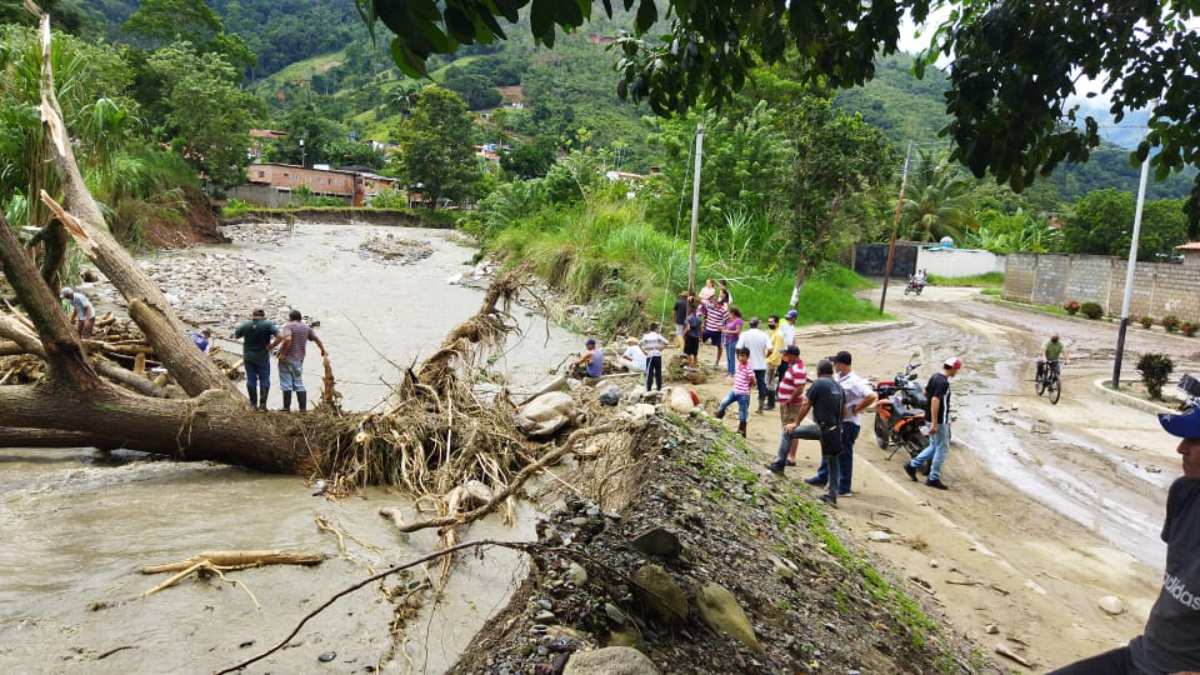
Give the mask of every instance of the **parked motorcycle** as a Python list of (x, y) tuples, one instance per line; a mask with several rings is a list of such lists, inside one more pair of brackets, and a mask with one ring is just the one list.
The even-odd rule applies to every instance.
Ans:
[[(889, 461), (901, 447), (906, 450), (911, 458), (917, 456), (928, 444), (927, 435), (921, 430), (926, 426), (925, 409), (927, 402), (922, 385), (918, 382), (916, 369), (921, 365), (910, 360), (904, 371), (897, 373), (892, 381), (881, 381), (876, 384), (878, 399), (875, 405), (875, 436), (878, 446), (885, 451), (890, 448)], [(921, 467), (922, 473), (928, 473), (928, 464)]]
[(909, 281), (904, 291), (905, 296), (911, 293), (914, 293), (919, 296), (922, 292), (927, 282), (913, 275), (909, 277)]

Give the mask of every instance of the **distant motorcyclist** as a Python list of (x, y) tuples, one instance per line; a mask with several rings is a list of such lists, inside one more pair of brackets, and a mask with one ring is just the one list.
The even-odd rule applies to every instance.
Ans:
[(1069, 365), (1070, 360), (1065, 348), (1065, 344), (1061, 341), (1060, 336), (1057, 332), (1053, 332), (1048, 340), (1043, 344), (1041, 352), (1038, 357), (1037, 364), (1036, 381), (1041, 382), (1044, 376), (1046, 363), (1051, 362), (1062, 361)]

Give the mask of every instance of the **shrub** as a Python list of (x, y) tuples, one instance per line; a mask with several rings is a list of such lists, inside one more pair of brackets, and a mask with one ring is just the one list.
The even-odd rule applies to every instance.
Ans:
[(1098, 303), (1092, 302), (1086, 302), (1081, 305), (1080, 311), (1089, 319), (1095, 320), (1101, 318), (1103, 315), (1103, 309)]
[(1178, 329), (1181, 321), (1173, 314), (1165, 315), (1161, 320), (1161, 324), (1167, 332), (1172, 333)]
[(1138, 362), (1136, 369), (1141, 375), (1151, 399), (1156, 400), (1162, 400), (1162, 388), (1167, 382), (1174, 367), (1172, 360), (1164, 354), (1148, 353), (1142, 355)]
[(1153, 318), (1147, 315), (1143, 315), (1139, 320), (1139, 322), (1142, 326), (1142, 327), (1147, 329), (1151, 328), (1154, 322)]
[(1079, 302), (1075, 300), (1070, 300), (1065, 303), (1064, 308), (1068, 314), (1074, 316), (1080, 310), (1081, 306)]
[(1179, 328), (1181, 334), (1187, 337), (1192, 337), (1195, 333), (1198, 327), (1190, 322), (1183, 322)]

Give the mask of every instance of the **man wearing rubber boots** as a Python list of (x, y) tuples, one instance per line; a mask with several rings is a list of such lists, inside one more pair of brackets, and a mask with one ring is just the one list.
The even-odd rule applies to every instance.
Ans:
[(1184, 415), (1159, 414), (1159, 421), (1166, 432), (1181, 439), (1175, 451), (1182, 457), (1182, 476), (1176, 479), (1169, 489), (1165, 520), (1161, 535), (1167, 546), (1164, 582), (1160, 594), (1151, 611), (1142, 635), (1134, 638), (1127, 645), (1055, 670), (1049, 675), (1195, 675), (1200, 672), (1200, 536), (1200, 407)]

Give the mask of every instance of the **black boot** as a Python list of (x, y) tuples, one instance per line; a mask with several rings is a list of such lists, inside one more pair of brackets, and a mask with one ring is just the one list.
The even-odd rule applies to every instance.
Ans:
[(768, 390), (766, 404), (764, 409), (769, 411), (770, 410), (774, 410), (776, 406), (776, 392), (773, 390)]
[(738, 434), (744, 438), (746, 438), (747, 434), (747, 422), (741, 421), (738, 428)]
[(248, 385), (247, 390), (250, 403), (252, 408), (257, 408), (257, 392), (255, 388)]
[(719, 408), (715, 415), (716, 419), (720, 420), (724, 418), (725, 414), (725, 410)]
[(291, 402), (292, 398), (292, 392), (286, 390), (282, 392), (283, 400), (283, 406), (282, 410), (286, 411), (290, 411)]
[(296, 394), (298, 402), (300, 412), (303, 413), (307, 411), (306, 401), (307, 397), (305, 392), (297, 392)]
[(259, 391), (259, 397), (258, 408), (261, 410), (267, 410), (267, 404), (269, 389), (269, 387), (264, 387), (260, 386)]

